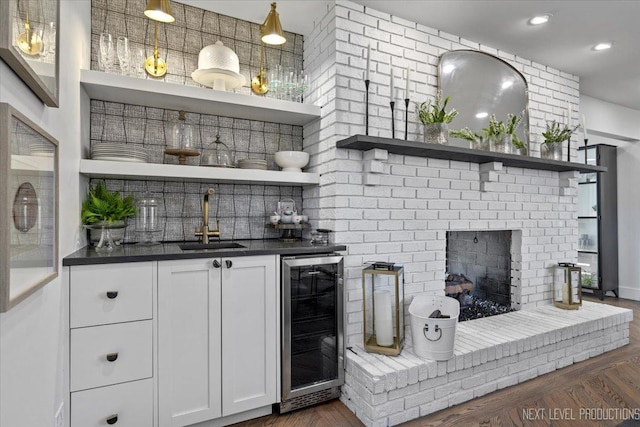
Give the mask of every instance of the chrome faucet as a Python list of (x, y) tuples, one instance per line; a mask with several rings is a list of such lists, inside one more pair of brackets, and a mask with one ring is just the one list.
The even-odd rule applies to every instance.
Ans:
[(217, 228), (214, 230), (210, 230), (208, 225), (209, 209), (209, 195), (213, 196), (215, 192), (213, 188), (209, 188), (207, 192), (204, 196), (203, 209), (202, 227), (199, 231), (196, 228), (195, 236), (202, 236), (202, 244), (208, 244), (211, 237), (220, 237), (220, 222), (221, 221), (217, 220)]

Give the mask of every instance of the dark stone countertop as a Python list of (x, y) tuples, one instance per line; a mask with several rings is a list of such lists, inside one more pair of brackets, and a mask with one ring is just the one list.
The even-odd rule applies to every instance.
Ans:
[(63, 266), (69, 266), (103, 264), (133, 262), (188, 259), (230, 257), (277, 254), (282, 255), (302, 255), (328, 253), (346, 250), (346, 245), (315, 246), (307, 240), (292, 242), (283, 242), (276, 239), (272, 240), (233, 240), (246, 247), (241, 248), (221, 249), (187, 250), (180, 249), (178, 245), (184, 242), (163, 243), (158, 245), (147, 246), (135, 244), (125, 244), (106, 254), (97, 254), (93, 246), (87, 246), (63, 258)]

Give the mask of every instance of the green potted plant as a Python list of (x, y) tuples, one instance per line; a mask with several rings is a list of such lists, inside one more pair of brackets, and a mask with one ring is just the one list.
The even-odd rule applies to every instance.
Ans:
[[(90, 184), (88, 193), (82, 204), (81, 213), (82, 222), (87, 228), (91, 230), (91, 238), (92, 242), (97, 242), (96, 249), (102, 249), (109, 250), (113, 249), (113, 244), (118, 244), (122, 241), (127, 218), (135, 215), (136, 211), (133, 194), (123, 198), (118, 191), (110, 192), (103, 182), (99, 182), (94, 186)], [(113, 234), (112, 230), (119, 230)]]
[(425, 142), (447, 144), (448, 140), (448, 125), (457, 115), (459, 111), (452, 109), (445, 111), (451, 97), (447, 96), (443, 101), (441, 91), (438, 91), (434, 100), (425, 101), (417, 105), (417, 112), (419, 120), (424, 126), (424, 138)]
[(470, 148), (475, 149), (485, 149), (489, 148), (484, 146), (486, 141), (482, 134), (477, 133), (472, 131), (467, 127), (462, 129), (457, 131), (450, 131), (449, 134), (452, 137), (461, 139), (466, 140), (470, 142)]
[(546, 122), (546, 129), (542, 134), (544, 140), (541, 146), (541, 155), (543, 158), (555, 160), (562, 160), (562, 143), (570, 139), (572, 134), (578, 129), (579, 125), (571, 128), (567, 125), (552, 120)]
[(491, 115), (489, 119), (489, 124), (487, 128), (483, 128), (483, 132), (489, 141), (491, 151), (507, 153), (515, 153), (517, 151), (521, 153), (526, 148), (524, 142), (517, 137), (516, 132), (522, 120), (522, 114), (516, 115), (509, 113), (506, 122), (497, 120), (496, 115)]

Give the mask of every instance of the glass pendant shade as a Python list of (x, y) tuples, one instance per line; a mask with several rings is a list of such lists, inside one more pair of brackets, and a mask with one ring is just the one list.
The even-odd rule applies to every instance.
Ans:
[(180, 165), (186, 164), (186, 157), (201, 155), (200, 154), (196, 147), (195, 138), (194, 127), (186, 122), (185, 112), (180, 110), (178, 120), (173, 122), (170, 126), (165, 154), (178, 156)]
[(279, 15), (276, 11), (276, 1), (271, 4), (271, 9), (264, 22), (261, 26), (261, 40), (265, 43), (271, 45), (280, 45), (285, 43), (286, 41), (279, 18)]
[(216, 140), (205, 148), (201, 158), (201, 166), (222, 167), (235, 167), (235, 164), (233, 156), (227, 145), (220, 141), (220, 136), (216, 134)]
[(150, 19), (160, 22), (170, 23), (176, 21), (172, 13), (169, 0), (149, 0), (145, 9), (144, 14)]

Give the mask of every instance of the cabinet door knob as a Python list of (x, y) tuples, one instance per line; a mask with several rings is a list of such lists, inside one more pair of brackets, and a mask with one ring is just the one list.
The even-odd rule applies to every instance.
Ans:
[(106, 359), (110, 362), (114, 362), (118, 358), (118, 354), (117, 352), (115, 353), (111, 353), (106, 355)]
[(107, 291), (106, 294), (107, 298), (111, 299), (115, 299), (118, 295), (118, 292), (116, 291)]
[(227, 268), (231, 268), (232, 266), (233, 265), (231, 260), (226, 260), (225, 263)]
[(216, 268), (220, 268), (221, 266), (220, 262), (218, 260), (214, 260), (213, 262), (213, 266)]
[(116, 414), (112, 414), (114, 415), (110, 415), (106, 420), (107, 424), (111, 425), (116, 424), (118, 420), (118, 415)]

